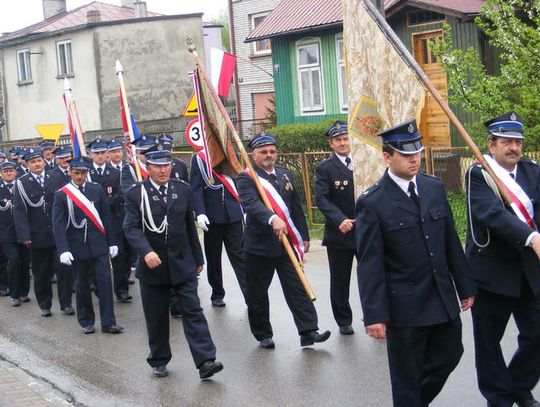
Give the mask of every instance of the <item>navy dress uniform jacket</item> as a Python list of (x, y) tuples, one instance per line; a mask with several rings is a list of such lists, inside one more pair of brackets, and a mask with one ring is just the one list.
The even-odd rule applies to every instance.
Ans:
[[(138, 254), (140, 258), (137, 263), (136, 276), (147, 285), (177, 285), (196, 277), (196, 267), (205, 264), (193, 217), (190, 186), (184, 181), (169, 180), (167, 191), (167, 203), (162, 199), (159, 192), (155, 189), (150, 180), (146, 179), (127, 191), (125, 197), (125, 212), (124, 229), (126, 237), (132, 247)], [(158, 227), (166, 215), (168, 220), (168, 227), (165, 233), (155, 233), (147, 229), (143, 230), (140, 207), (141, 203), (141, 188), (145, 188), (149, 198), (150, 206), (154, 221)], [(154, 269), (149, 269), (143, 259), (145, 255), (153, 251), (156, 252), (162, 261), (161, 265)], [(144, 214), (146, 219), (148, 214)]]
[(218, 178), (214, 177), (214, 185), (223, 187), (216, 189), (212, 189), (206, 185), (201, 174), (196, 155), (194, 155), (191, 163), (190, 182), (193, 195), (193, 208), (197, 216), (203, 214), (207, 215), (211, 224), (226, 224), (241, 221), (243, 217), (242, 209), (238, 200), (233, 197), (233, 196)]
[(65, 185), (70, 182), (71, 179), (69, 175), (69, 170), (67, 175), (62, 168), (58, 166), (56, 166), (50, 173), (52, 178), (53, 178), (54, 189), (57, 190), (64, 186)]
[(22, 184), (25, 191), (31, 202), (38, 203), (42, 196), (44, 199), (44, 207), (42, 206), (35, 208), (27, 204), (21, 196), (16, 183), (14, 195), (14, 216), (18, 240), (19, 241), (31, 240), (33, 248), (45, 248), (54, 247), (54, 240), (51, 220), (55, 189), (55, 183), (53, 178), (49, 172), (45, 172), (44, 181), (44, 187), (41, 187), (39, 183), (31, 173), (27, 174), (18, 179)]
[[(266, 207), (260, 197), (252, 177), (246, 172), (241, 172), (237, 179), (238, 189), (242, 205), (247, 215), (243, 245), (245, 252), (258, 256), (279, 257), (285, 254), (283, 246), (273, 232), (273, 227), (267, 223), (274, 212)], [(275, 166), (275, 170), (278, 184), (276, 188), (289, 209), (292, 220), (302, 237), (302, 241), (309, 241), (308, 229), (298, 192), (292, 186), (293, 177), (289, 170), (280, 166)], [(256, 166), (257, 175), (273, 183), (272, 177), (262, 169)]]
[(462, 246), (455, 231), (455, 227), (442, 182), (435, 177), (419, 174), (416, 178), (420, 201), (420, 212), (412, 200), (399, 187), (386, 172), (379, 182), (362, 194), (356, 205), (356, 228), (358, 264), (358, 281), (365, 325), (381, 323), (397, 327), (416, 327), (433, 325), (453, 320), (458, 317), (460, 309), (456, 296), (456, 288), (460, 299), (465, 299), (475, 294), (475, 288), (469, 277), (469, 269)]
[(94, 182), (100, 185), (105, 193), (106, 199), (108, 203), (112, 222), (110, 226), (113, 232), (118, 234), (123, 232), (123, 220), (124, 216), (123, 203), (123, 196), (120, 184), (120, 171), (114, 168), (110, 164), (106, 164), (103, 174), (100, 175), (94, 167), (91, 168), (89, 172), (90, 179)]
[(177, 158), (172, 158), (172, 163), (171, 178), (177, 180), (184, 180), (182, 181), (188, 182), (188, 171), (187, 166), (184, 161), (181, 160)]
[[(57, 251), (59, 255), (65, 252), (71, 252), (75, 260), (86, 260), (109, 254), (109, 246), (117, 245), (115, 237), (111, 230), (111, 220), (110, 213), (106, 198), (101, 186), (96, 183), (90, 182), (86, 182), (84, 188), (84, 194), (94, 205), (99, 214), (106, 232), (105, 236), (88, 218), (87, 220), (87, 226), (79, 229), (74, 227), (71, 222), (67, 225), (69, 217), (68, 212), (67, 195), (61, 191), (56, 191), (53, 209), (52, 218), (55, 239)], [(78, 224), (87, 217), (77, 205), (73, 204), (75, 220)]]
[[(525, 246), (526, 239), (532, 231), (525, 223), (520, 221), (512, 211), (505, 207), (486, 183), (482, 174), (480, 166), (475, 164), (469, 170), (466, 177), (466, 183), (470, 192), (470, 205), (472, 217), (469, 221), (467, 233), (466, 251), (471, 267), (472, 273), (478, 288), (494, 293), (512, 297), (521, 297), (522, 277), (526, 278), (534, 294), (540, 298), (540, 263), (536, 255), (531, 248)], [(540, 166), (525, 157), (517, 164), (516, 181), (532, 201), (534, 210), (534, 221), (540, 226)], [(524, 273), (516, 273), (516, 268), (521, 269)], [(472, 237), (471, 226), (473, 230), (476, 244)]]
[(354, 229), (346, 233), (339, 232), (339, 226), (345, 219), (355, 219), (355, 205), (353, 175), (352, 171), (347, 168), (334, 153), (331, 157), (324, 161), (315, 168), (316, 179), (314, 189), (316, 202), (319, 209), (325, 217), (325, 227), (322, 245), (342, 249), (355, 249), (355, 242)]
[(13, 215), (13, 195), (3, 181), (0, 180), (0, 243), (17, 243), (17, 238)]

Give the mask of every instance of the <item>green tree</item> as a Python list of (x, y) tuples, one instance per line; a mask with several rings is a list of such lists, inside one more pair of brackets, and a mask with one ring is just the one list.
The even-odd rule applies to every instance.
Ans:
[(222, 25), (221, 34), (222, 44), (224, 48), (227, 52), (231, 52), (230, 34), (229, 23), (229, 15), (227, 9), (223, 9), (220, 15), (212, 20), (211, 23), (216, 24)]
[(484, 62), (475, 48), (464, 50), (454, 49), (452, 42), (452, 34), (450, 26), (445, 26), (444, 40), (431, 44), (434, 52), (441, 60), (448, 77), (449, 98), (452, 103), (479, 116), (480, 121), (466, 125), (479, 146), (485, 146), (486, 132), (482, 125), (483, 121), (511, 110), (515, 111), (523, 118), (526, 130), (525, 147), (531, 151), (540, 148), (540, 12), (540, 0), (486, 0), (475, 20), (476, 24), (486, 37), (490, 46), (496, 51), (500, 64), (495, 73), (487, 72)]

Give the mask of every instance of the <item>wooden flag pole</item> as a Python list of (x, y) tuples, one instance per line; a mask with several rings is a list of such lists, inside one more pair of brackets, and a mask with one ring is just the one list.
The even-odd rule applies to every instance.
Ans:
[(383, 33), (399, 54), (415, 74), (424, 87), (429, 91), (455, 127), (463, 140), (471, 150), (476, 158), (482, 166), (494, 180), (503, 199), (506, 204), (513, 203), (502, 182), (501, 182), (485, 159), (483, 155), (463, 126), (450, 108), (446, 101), (408, 51), (386, 21), (371, 2), (370, 0), (360, 0), (367, 11), (377, 24)]
[[(119, 83), (120, 91), (120, 96), (122, 100), (122, 105), (125, 112), (121, 112), (125, 117), (128, 129), (130, 143), (134, 141), (134, 135), (130, 112), (127, 99), (127, 95), (125, 90), (125, 86), (123, 78), (123, 68), (120, 62), (117, 59), (115, 68)], [(137, 181), (141, 181), (142, 179), (141, 170), (136, 152), (132, 145), (132, 152), (133, 162), (135, 169)]]
[[(257, 174), (245, 149), (223, 105), (211, 83), (201, 61), (196, 52), (196, 48), (191, 44), (188, 49), (193, 55), (202, 78), (207, 84), (228, 127), (232, 134), (235, 143), (246, 165), (251, 173), (259, 194), (265, 206), (273, 211), (272, 206), (260, 182)], [(311, 301), (315, 301), (316, 298), (301, 266), (296, 256), (286, 235), (282, 233), (281, 241), (295, 269), (297, 275)]]
[(66, 77), (64, 80), (64, 85), (67, 101), (68, 106), (75, 130), (79, 145), (79, 149), (82, 156), (87, 156), (86, 149), (84, 142), (84, 138), (76, 104), (71, 91), (71, 87), (69, 82)]

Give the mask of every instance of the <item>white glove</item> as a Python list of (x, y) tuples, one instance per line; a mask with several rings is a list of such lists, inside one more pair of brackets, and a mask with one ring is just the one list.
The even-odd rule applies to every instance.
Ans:
[(72, 261), (74, 261), (74, 258), (71, 252), (65, 252), (60, 255), (60, 262), (65, 265), (70, 266), (72, 265)]
[(208, 227), (210, 224), (210, 222), (207, 216), (203, 214), (197, 216), (197, 223), (198, 225), (203, 231), (208, 232)]
[(118, 255), (118, 246), (110, 246), (109, 249), (109, 253), (112, 259)]

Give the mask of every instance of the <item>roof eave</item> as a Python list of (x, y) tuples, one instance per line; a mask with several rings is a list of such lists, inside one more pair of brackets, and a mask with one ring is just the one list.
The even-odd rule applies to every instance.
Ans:
[(408, 1), (400, 2), (396, 3), (389, 8), (385, 12), (385, 18), (390, 18), (403, 9), (408, 6), (409, 6), (432, 11), (442, 14), (448, 15), (454, 17), (464, 20), (469, 20), (479, 14), (477, 13), (466, 13), (455, 10), (434, 5), (427, 4), (421, 1), (409, 0)]
[(264, 36), (250, 37), (249, 36), (243, 41), (246, 43), (264, 40), (265, 39), (269, 39), (288, 35), (299, 34), (312, 31), (316, 31), (318, 30), (339, 27), (343, 25), (343, 21), (337, 21), (332, 23), (314, 26), (304, 27), (296, 29), (263, 35)]

